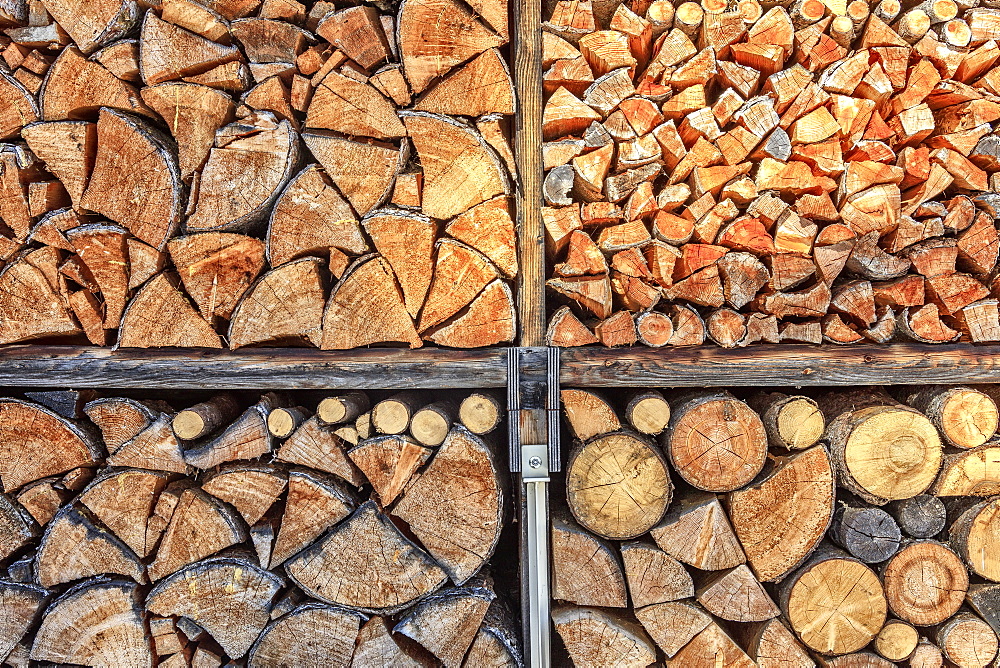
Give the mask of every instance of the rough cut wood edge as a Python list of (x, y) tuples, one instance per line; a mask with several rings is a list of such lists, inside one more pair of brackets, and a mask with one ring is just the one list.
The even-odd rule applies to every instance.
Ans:
[[(112, 351), (108, 348), (81, 346), (47, 346), (16, 345), (0, 347), (0, 385), (23, 387), (49, 387), (56, 377), (62, 385), (79, 389), (97, 387), (164, 389), (249, 389), (385, 389), (496, 388), (507, 387), (507, 349), (499, 348), (472, 351), (432, 349), (410, 350), (386, 348), (345, 351), (323, 351), (307, 349), (248, 349), (235, 352), (228, 351), (153, 349)], [(533, 354), (530, 364), (540, 367), (546, 361), (543, 350)]]
[(747, 349), (723, 350), (699, 348), (677, 348), (666, 357), (657, 349), (627, 349), (605, 350), (594, 348), (561, 350), (560, 377), (562, 387), (639, 387), (840, 386), (906, 384), (995, 383), (1000, 377), (1000, 346), (974, 346), (970, 344), (929, 345), (909, 343), (897, 343), (890, 346), (858, 345), (847, 348), (836, 346), (762, 345)]

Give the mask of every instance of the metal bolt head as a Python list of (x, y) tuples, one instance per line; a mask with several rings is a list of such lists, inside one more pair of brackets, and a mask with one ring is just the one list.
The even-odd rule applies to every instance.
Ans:
[(528, 463), (531, 468), (538, 468), (541, 466), (542, 462), (541, 458), (537, 456), (529, 457)]

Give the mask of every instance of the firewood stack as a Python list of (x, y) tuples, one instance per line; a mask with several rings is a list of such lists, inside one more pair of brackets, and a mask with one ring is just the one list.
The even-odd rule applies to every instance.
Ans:
[(996, 271), (1000, 241), (994, 218), (1000, 214), (1000, 68), (1000, 9), (977, 0), (798, 0), (794, 2), (629, 0), (566, 0), (548, 3), (544, 36), (544, 219), (551, 271), (548, 291), (562, 306), (552, 313), (548, 336), (551, 345), (697, 345), (709, 340), (725, 348), (780, 341), (845, 344), (903, 339), (927, 343), (1000, 341)]
[(0, 4), (0, 146), (0, 344), (41, 339), (130, 347), (240, 347), (265, 344), (345, 349), (382, 343), (472, 348), (511, 341), (516, 327), (510, 281), (519, 272), (510, 197), (514, 170), (507, 125), (515, 109), (512, 81), (502, 48), (509, 40), (506, 0), (408, 0), (379, 3), (273, 0), (6, 0)]
[(363, 392), (323, 398), (312, 411), (270, 392), (251, 405), (225, 393), (176, 413), (165, 402), (113, 397), (94, 398), (63, 391), (37, 394), (38, 404), (26, 399), (0, 399), (0, 663), (6, 665), (197, 666), (521, 666), (517, 626), (508, 600), (516, 600), (516, 574), (507, 562), (490, 568), (510, 506), (505, 468), (491, 440), (503, 416), (495, 397), (475, 393), (457, 405), (409, 391), (372, 404)]
[(760, 391), (741, 400), (725, 390), (665, 393), (649, 390), (608, 399), (591, 391), (570, 389), (561, 392), (566, 422), (575, 441), (565, 468), (565, 507), (556, 508), (552, 530), (554, 626), (576, 666), (627, 666), (803, 668), (983, 667), (996, 665), (1000, 625), (1000, 468), (1000, 442), (997, 438), (999, 386), (933, 387), (890, 394), (877, 388), (829, 392), (811, 397)]

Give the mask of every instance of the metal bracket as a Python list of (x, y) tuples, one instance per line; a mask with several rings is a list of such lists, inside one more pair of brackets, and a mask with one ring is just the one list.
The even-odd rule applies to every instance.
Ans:
[(551, 650), (548, 486), (550, 469), (558, 470), (558, 351), (546, 348), (510, 348), (508, 360), (508, 392), (510, 469), (521, 474), (522, 513), (521, 550), (522, 609), (525, 613), (523, 624), (526, 664), (532, 668), (548, 668), (551, 664)]
[(524, 444), (521, 447), (521, 460), (522, 482), (526, 483), (546, 482), (550, 482), (549, 473), (549, 448), (547, 444), (536, 444), (532, 445)]

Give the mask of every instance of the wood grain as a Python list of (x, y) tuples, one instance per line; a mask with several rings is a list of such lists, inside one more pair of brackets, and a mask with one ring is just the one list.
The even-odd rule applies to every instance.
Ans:
[(517, 298), (521, 346), (543, 346), (546, 330), (544, 232), (541, 218), (542, 192), (541, 126), (542, 98), (541, 0), (523, 0), (512, 4), (514, 19), (514, 75), (518, 104), (514, 142), (518, 172), (517, 205), (520, 270)]
[(992, 383), (1000, 381), (1000, 346), (897, 344), (889, 346), (860, 345), (851, 347), (790, 345), (758, 345), (746, 349), (722, 350), (715, 348), (674, 349), (669, 351), (633, 349), (626, 350), (566, 349), (561, 352), (561, 384), (566, 387), (606, 386), (653, 387), (766, 386), (837, 386), (907, 384)]
[(286, 348), (246, 349), (238, 352), (187, 349), (119, 350), (91, 347), (18, 345), (0, 348), (0, 385), (19, 387), (47, 386), (164, 389), (352, 389), (483, 388), (506, 387), (506, 348), (482, 351), (416, 350), (386, 348), (357, 350), (344, 352)]

